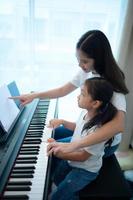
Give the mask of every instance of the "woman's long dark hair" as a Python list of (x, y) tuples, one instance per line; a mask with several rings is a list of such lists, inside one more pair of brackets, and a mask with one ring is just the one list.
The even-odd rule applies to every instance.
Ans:
[(98, 30), (93, 30), (86, 32), (79, 40), (76, 46), (76, 48), (80, 50), (89, 58), (93, 58), (94, 60), (94, 68), (96, 71), (98, 73), (112, 84), (114, 91), (126, 94), (129, 92), (126, 86), (125, 82), (125, 78), (124, 74), (117, 64), (114, 58), (109, 41), (108, 40), (104, 33)]
[(115, 108), (111, 102), (111, 99), (113, 95), (113, 88), (111, 84), (106, 80), (104, 78), (96, 77), (94, 78), (88, 79), (85, 81), (85, 85), (87, 88), (88, 94), (90, 94), (93, 100), (98, 100), (101, 102), (101, 106), (99, 107), (97, 111), (97, 115), (96, 115), (84, 125), (82, 132), (86, 129), (88, 129), (96, 125), (102, 125), (113, 119), (113, 118), (116, 114), (117, 113), (117, 109)]

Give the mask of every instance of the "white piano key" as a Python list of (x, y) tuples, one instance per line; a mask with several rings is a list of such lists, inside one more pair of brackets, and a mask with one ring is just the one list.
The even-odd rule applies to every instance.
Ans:
[(17, 182), (30, 181), (32, 182), (32, 179), (30, 178), (10, 178), (8, 182), (8, 183), (13, 182)]

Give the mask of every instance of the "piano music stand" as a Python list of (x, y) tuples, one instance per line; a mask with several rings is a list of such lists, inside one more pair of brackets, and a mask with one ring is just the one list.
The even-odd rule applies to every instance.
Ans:
[[(14, 100), (17, 106), (20, 110), (20, 111), (17, 117), (16, 118), (8, 131), (8, 132), (5, 131), (3, 126), (2, 125), (1, 121), (0, 123), (0, 144), (4, 143), (7, 139), (11, 132), (11, 131), (13, 128), (17, 120), (24, 109), (24, 107), (20, 107), (20, 101), (18, 100)], [(11, 82), (11, 83), (7, 85), (10, 92), (11, 96), (19, 96), (20, 94), (20, 93), (15, 81)]]

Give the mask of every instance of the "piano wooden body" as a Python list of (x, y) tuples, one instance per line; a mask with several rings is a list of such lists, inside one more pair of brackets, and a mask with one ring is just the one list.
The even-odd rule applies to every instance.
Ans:
[(35, 100), (26, 106), (19, 117), (6, 141), (0, 144), (0, 200), (10, 200), (8, 199), (16, 200), (27, 200), (25, 199), (34, 200), (47, 200), (48, 196), (49, 177), (50, 163), (50, 159), (46, 156), (47, 139), (52, 136), (52, 129), (47, 128), (46, 124), (48, 124), (49, 120), (57, 116), (57, 100)]

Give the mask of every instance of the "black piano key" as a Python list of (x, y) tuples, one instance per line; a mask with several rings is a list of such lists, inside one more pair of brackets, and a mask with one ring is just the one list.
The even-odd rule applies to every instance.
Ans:
[(41, 140), (37, 140), (33, 141), (24, 141), (23, 144), (40, 144), (41, 142)]
[(33, 126), (28, 128), (30, 129), (28, 130), (43, 130), (45, 128)]
[(36, 161), (38, 158), (34, 156), (33, 158), (31, 157), (23, 158), (25, 157), (20, 158), (22, 157), (18, 157), (16, 160), (16, 162), (23, 161), (28, 161), (26, 162), (30, 161), (34, 161), (32, 160)]
[(34, 135), (32, 136), (37, 135), (43, 135), (43, 131), (39, 131), (33, 130), (35, 131), (28, 132), (26, 135), (26, 137), (30, 135)]
[(13, 170), (14, 169), (35, 169), (35, 166), (14, 166)]
[(42, 121), (41, 123), (40, 120), (34, 120), (29, 124), (32, 125), (39, 125), (44, 126), (46, 124)]
[(32, 169), (21, 169), (23, 170), (17, 169), (13, 169), (12, 173), (14, 174), (18, 174), (22, 173), (20, 174), (27, 173), (33, 174), (34, 172), (34, 170)]
[(41, 139), (31, 138), (26, 138), (25, 137), (24, 142), (33, 142), (31, 141), (35, 142), (33, 141), (37, 142), (41, 142)]
[(44, 109), (45, 107), (45, 105), (43, 109), (37, 108), (36, 107), (35, 113), (44, 113), (48, 112)]
[(22, 186), (26, 185), (30, 185), (28, 186), (32, 185), (32, 182), (30, 181), (10, 181), (9, 180), (8, 185), (15, 185), (13, 186), (18, 185), (24, 185)]
[(32, 149), (30, 150), (34, 149), (38, 149), (39, 151), (40, 147), (38, 144), (33, 144), (35, 145), (31, 144), (33, 145), (23, 144), (20, 150), (23, 149), (21, 150), (28, 149), (26, 150), (30, 149), (28, 150)]
[(21, 185), (15, 186), (17, 185), (14, 186), (10, 185), (12, 186), (7, 186), (6, 189), (6, 191), (30, 191), (32, 189), (28, 186), (19, 186)]
[(26, 137), (24, 141), (29, 142), (27, 141), (31, 142), (35, 142), (33, 141), (37, 142), (35, 141), (40, 142), (42, 141), (42, 136), (33, 136), (31, 137)]
[(40, 153), (37, 151), (22, 151), (18, 153), (20, 154), (18, 155), (38, 155)]
[(20, 149), (20, 153), (23, 152), (29, 152), (34, 151), (39, 152), (41, 150), (38, 148), (32, 147), (34, 148), (30, 147), (32, 148), (22, 148)]
[(11, 174), (10, 177), (13, 178), (33, 178), (33, 174)]
[(33, 131), (35, 132), (29, 132), (26, 134), (26, 138), (28, 136), (33, 136), (33, 137), (37, 135), (41, 135), (39, 136), (43, 135), (43, 132), (39, 132)]
[(16, 164), (36, 164), (38, 162), (35, 160), (16, 160)]
[(32, 148), (34, 149), (37, 148), (35, 149), (40, 149), (40, 146), (36, 144), (34, 146), (30, 146), (23, 144), (21, 148), (22, 149), (27, 149), (27, 150)]
[(5, 196), (1, 199), (6, 200), (28, 200), (29, 199), (28, 195), (3, 195)]

